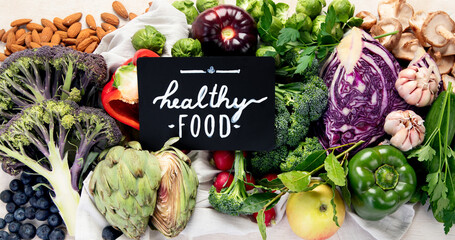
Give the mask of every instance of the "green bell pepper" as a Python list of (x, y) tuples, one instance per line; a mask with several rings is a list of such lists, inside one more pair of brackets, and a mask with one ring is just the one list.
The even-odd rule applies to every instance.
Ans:
[(391, 146), (384, 145), (371, 148), (364, 149), (359, 152), (349, 161), (348, 168), (348, 178), (352, 196), (352, 206), (356, 213), (361, 217), (368, 220), (379, 220), (396, 211), (402, 205), (410, 200), (416, 188), (417, 181), (414, 169), (407, 163), (406, 158), (401, 151)]

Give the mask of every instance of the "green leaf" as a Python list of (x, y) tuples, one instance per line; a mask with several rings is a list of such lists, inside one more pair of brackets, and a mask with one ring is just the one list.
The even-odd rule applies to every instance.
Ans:
[[(240, 210), (241, 213), (246, 215), (250, 215), (259, 211), (264, 208), (264, 206), (273, 200), (277, 195), (277, 194), (269, 192), (265, 192), (267, 193), (258, 193), (250, 195), (244, 202), (241, 209)], [(273, 207), (278, 201), (274, 201), (269, 208)]]
[(444, 223), (444, 230), (445, 234), (448, 234), (451, 228), (455, 222), (455, 212), (451, 211), (444, 211), (443, 214), (442, 218)]
[(325, 21), (325, 31), (328, 33), (332, 32), (332, 30), (334, 27), (336, 23), (337, 18), (335, 10), (333, 6), (330, 6), (327, 12), (326, 18)]
[(331, 201), (331, 205), (333, 209), (333, 220), (338, 227), (340, 227), (338, 220), (336, 206), (335, 201), (336, 193), (337, 189), (336, 191), (336, 186), (334, 184), (330, 184), (332, 189), (332, 197), (330, 203)]
[(346, 179), (344, 170), (340, 163), (332, 152), (332, 153), (329, 154), (325, 160), (324, 165), (325, 170), (327, 171), (327, 175), (329, 179), (333, 181), (336, 185), (341, 186), (345, 186), (346, 184)]
[(300, 33), (298, 30), (291, 28), (284, 28), (280, 30), (280, 33), (278, 37), (277, 46), (282, 46), (289, 42), (294, 41), (295, 41), (300, 37)]
[(428, 182), (428, 187), (427, 191), (429, 195), (432, 195), (434, 190), (435, 189), (439, 179), (439, 172), (434, 172), (436, 173), (431, 173), (427, 175), (426, 180), (427, 184)]
[(306, 171), (310, 172), (312, 171), (324, 163), (324, 161), (327, 155), (325, 150), (320, 150), (312, 153), (308, 156), (293, 169), (295, 170), (302, 171)]
[(265, 218), (264, 209), (261, 209), (258, 213), (258, 214), (256, 218), (257, 223), (263, 240), (266, 240), (267, 238), (266, 231)]
[(260, 19), (259, 23), (260, 27), (261, 28), (265, 30), (269, 29), (272, 23), (272, 15), (269, 8), (267, 4), (263, 4), (262, 8), (263, 14)]
[(355, 27), (361, 27), (359, 26), (363, 23), (363, 19), (362, 18), (354, 17), (350, 17), (352, 18), (348, 19), (347, 24), (350, 28)]
[[(83, 166), (82, 170), (80, 174), (80, 176), (84, 176), (87, 171), (92, 164), (97, 158), (100, 154), (99, 152), (90, 152), (87, 157), (85, 161), (83, 162)], [(84, 178), (82, 177), (79, 178), (79, 184), (78, 182), (79, 188), (82, 188)]]
[(274, 179), (271, 181), (265, 178), (264, 178), (257, 181), (257, 185), (259, 185), (270, 189), (277, 190), (278, 190), (284, 187), (284, 185), (280, 179), (278, 178)]
[(312, 63), (315, 56), (315, 54), (313, 53), (310, 55), (304, 55), (299, 59), (298, 64), (296, 68), (295, 74), (300, 74), (304, 72), (310, 65)]
[(341, 189), (342, 196), (344, 201), (348, 207), (349, 209), (351, 205), (351, 194), (348, 187), (346, 186), (342, 186)]
[(417, 157), (420, 162), (428, 161), (433, 160), (434, 156), (436, 155), (436, 151), (429, 145), (425, 145), (425, 146), (411, 152), (412, 153), (408, 156), (408, 160), (410, 158)]
[(311, 176), (308, 172), (300, 171), (289, 171), (291, 172), (282, 173), (278, 175), (278, 177), (289, 190), (293, 192), (300, 192), (306, 190), (311, 180)]

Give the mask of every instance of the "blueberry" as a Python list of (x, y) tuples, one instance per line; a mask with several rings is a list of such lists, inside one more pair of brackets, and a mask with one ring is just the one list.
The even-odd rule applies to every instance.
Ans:
[(48, 193), (48, 189), (46, 187), (42, 186), (38, 187), (35, 191), (35, 193), (36, 191), (35, 196), (39, 198), (44, 196)]
[(24, 239), (31, 239), (35, 237), (36, 233), (36, 228), (33, 224), (29, 223), (25, 223), (20, 227), (19, 232), (20, 237)]
[(15, 203), (20, 206), (26, 204), (28, 202), (28, 198), (24, 192), (16, 192), (15, 194), (14, 192), (13, 199), (14, 203)]
[(40, 221), (44, 221), (47, 220), (50, 214), (50, 212), (48, 210), (38, 209), (35, 214), (35, 218)]
[(35, 192), (35, 190), (33, 190), (33, 187), (29, 185), (24, 185), (24, 192), (27, 197), (30, 198), (33, 196), (34, 196)]
[(11, 233), (7, 239), (8, 240), (21, 240), (20, 236), (16, 233)]
[(30, 205), (36, 208), (37, 208), (37, 203), (38, 197), (34, 196), (30, 198), (29, 201)]
[(11, 191), (15, 192), (23, 189), (23, 184), (20, 180), (16, 179), (15, 179), (10, 182), (9, 186), (11, 190)]
[(5, 203), (8, 203), (13, 201), (13, 192), (9, 190), (5, 190), (0, 193), (0, 200)]
[(21, 225), (21, 223), (16, 221), (14, 221), (8, 224), (8, 229), (10, 233), (16, 233), (18, 232)]
[(10, 213), (15, 213), (13, 212), (17, 209), (17, 205), (15, 203), (11, 202), (9, 203), (7, 203), (6, 208), (7, 212)]
[(50, 234), (49, 235), (49, 240), (61, 240), (65, 239), (65, 235), (64, 231), (58, 228), (57, 228), (53, 230), (52, 230)]
[(18, 208), (14, 213), (14, 216), (15, 220), (19, 221), (20, 222), (26, 219), (25, 213), (25, 209), (24, 207), (20, 207), (22, 208)]
[(54, 213), (52, 214), (48, 217), (48, 224), (52, 227), (57, 227), (63, 223), (62, 219), (59, 214)]
[(1, 231), (0, 232), (0, 240), (7, 240), (8, 236), (9, 238), (9, 233), (3, 230)]
[(27, 207), (25, 209), (25, 216), (26, 218), (31, 220), (35, 218), (36, 208), (35, 208), (31, 206)]
[(37, 207), (44, 210), (49, 209), (49, 208), (51, 204), (50, 205), (50, 200), (44, 197), (40, 197), (39, 199), (38, 197), (37, 203)]
[(29, 174), (25, 172), (23, 172), (20, 177), (21, 182), (25, 185), (29, 184), (34, 180), (32, 175)]
[(59, 210), (55, 204), (52, 204), (49, 209), (51, 213), (59, 213)]
[(114, 240), (121, 236), (122, 234), (122, 232), (118, 230), (117, 230), (111, 226), (108, 226), (104, 228), (102, 232), (102, 236), (103, 240)]
[(46, 178), (45, 178), (42, 176), (37, 176), (35, 180), (36, 183), (40, 183), (49, 184), (49, 183)]
[(7, 223), (6, 222), (3, 218), (0, 218), (0, 229), (1, 229), (5, 228)]
[(49, 239), (49, 235), (51, 231), (52, 230), (50, 226), (46, 224), (43, 224), (37, 228), (36, 235), (40, 238), (44, 240), (48, 240)]
[(13, 213), (7, 213), (4, 218), (4, 219), (6, 223), (10, 223), (14, 221), (14, 217)]

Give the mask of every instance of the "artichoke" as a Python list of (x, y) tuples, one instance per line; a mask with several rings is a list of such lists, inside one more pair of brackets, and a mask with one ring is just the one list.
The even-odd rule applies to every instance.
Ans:
[(171, 146), (175, 142), (180, 138), (171, 138), (160, 151), (154, 153), (159, 161), (161, 169), (161, 185), (158, 191), (158, 197), (155, 210), (151, 219), (150, 223), (165, 236), (169, 238), (177, 236), (186, 226), (195, 207), (197, 190), (199, 182), (195, 170), (190, 166), (191, 162), (188, 156), (176, 148)]
[(141, 145), (137, 142), (129, 142), (127, 147), (117, 146), (110, 149), (103, 160), (99, 163), (95, 169), (89, 184), (89, 190), (93, 195), (96, 207), (105, 217), (108, 222), (114, 227), (119, 229), (130, 238), (137, 239), (146, 231), (150, 217), (155, 209), (157, 195), (157, 191), (160, 185), (161, 173), (160, 164), (155, 156), (150, 152), (141, 150)]

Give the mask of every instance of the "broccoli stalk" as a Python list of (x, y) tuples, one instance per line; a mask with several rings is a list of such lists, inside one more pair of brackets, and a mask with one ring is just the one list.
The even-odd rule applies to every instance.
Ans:
[[(51, 196), (55, 204), (58, 208), (70, 235), (74, 235), (76, 214), (76, 210), (79, 202), (79, 195), (78, 190), (72, 187), (72, 178), (69, 164), (74, 161), (72, 152), (77, 142), (72, 142), (72, 136), (81, 134), (88, 135), (95, 131), (98, 127), (94, 122), (92, 126), (78, 130), (77, 127), (81, 118), (89, 117), (90, 119), (103, 118), (108, 118), (106, 122), (110, 120), (113, 125), (109, 127), (113, 132), (109, 135), (106, 135), (107, 143), (118, 143), (120, 140), (120, 131), (116, 126), (114, 120), (106, 115), (96, 115), (100, 112), (86, 108), (79, 108), (74, 102), (64, 101), (48, 100), (37, 104), (31, 105), (23, 109), (21, 113), (17, 115), (6, 124), (0, 131), (0, 156), (8, 159), (12, 158), (24, 164), (49, 181), (49, 188), (52, 189), (55, 195)], [(79, 148), (84, 147), (80, 143)]]
[(242, 151), (236, 151), (235, 154), (234, 167), (235, 171), (234, 175), (234, 179), (232, 183), (229, 187), (221, 189), (221, 191), (217, 193), (215, 186), (212, 185), (209, 192), (209, 201), (213, 208), (220, 212), (235, 216), (237, 216), (241, 214), (240, 210), (244, 202), (248, 196), (246, 190), (244, 181), (246, 181), (245, 163), (245, 159), (243, 155)]
[(317, 137), (308, 137), (304, 139), (306, 140), (299, 143), (299, 144), (295, 149), (291, 149), (288, 154), (280, 164), (280, 168), (282, 172), (287, 172), (291, 171), (307, 158), (310, 155), (314, 152), (321, 150), (324, 150), (323, 146), (320, 143)]

